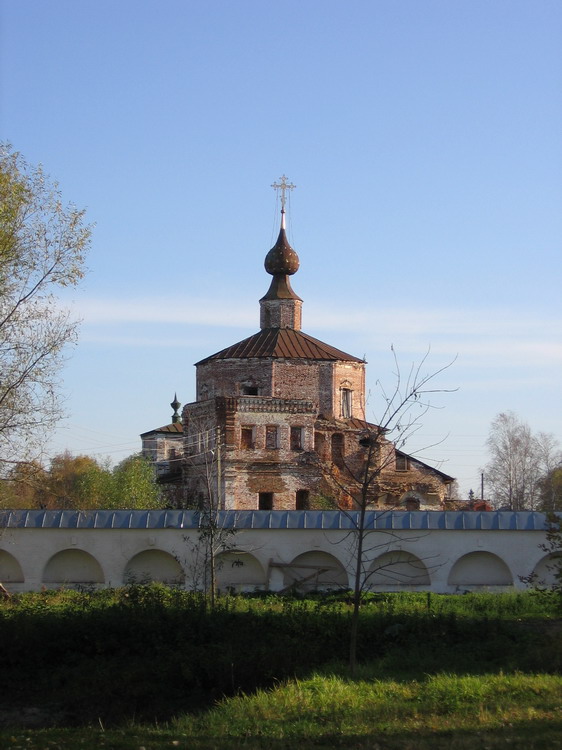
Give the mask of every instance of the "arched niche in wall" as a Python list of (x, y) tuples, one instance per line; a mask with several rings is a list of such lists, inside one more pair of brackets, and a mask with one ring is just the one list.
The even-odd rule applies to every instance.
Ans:
[(24, 577), (22, 569), (17, 559), (10, 553), (4, 550), (0, 550), (0, 582), (5, 583), (24, 583)]
[(264, 589), (267, 582), (264, 570), (260, 562), (251, 553), (236, 551), (221, 552), (215, 557), (216, 569), (217, 588), (224, 592), (230, 589), (237, 591), (252, 591), (256, 589)]
[(185, 580), (185, 574), (180, 564), (173, 555), (162, 550), (151, 549), (140, 552), (129, 561), (125, 569), (123, 579), (123, 584), (144, 584), (154, 582), (158, 582), (170, 585), (182, 585)]
[(506, 563), (499, 557), (493, 553), (482, 551), (477, 551), (466, 554), (457, 560), (449, 573), (448, 584), (454, 586), (471, 588), (502, 587), (513, 585), (513, 577)]
[(419, 511), (421, 506), (426, 504), (426, 498), (419, 492), (411, 490), (405, 493), (400, 497), (399, 502), (400, 509), (411, 511)]
[(322, 551), (309, 551), (297, 556), (289, 566), (283, 568), (283, 583), (284, 589), (294, 588), (301, 592), (307, 591), (348, 588), (349, 584), (347, 573), (337, 558), (330, 554)]
[(47, 563), (44, 570), (42, 580), (44, 584), (58, 586), (69, 585), (104, 584), (104, 575), (100, 564), (90, 553), (79, 549), (65, 549), (52, 556)]
[(533, 581), (534, 584), (540, 586), (552, 587), (558, 583), (556, 576), (557, 571), (562, 570), (562, 554), (551, 553), (544, 556), (535, 567), (533, 571), (534, 580)]
[(421, 559), (409, 552), (401, 550), (396, 550), (384, 553), (375, 559), (371, 564), (368, 570), (367, 588), (374, 590), (383, 590), (390, 591), (398, 589), (405, 590), (410, 588), (415, 589), (421, 586), (431, 586), (429, 573), (425, 563)]

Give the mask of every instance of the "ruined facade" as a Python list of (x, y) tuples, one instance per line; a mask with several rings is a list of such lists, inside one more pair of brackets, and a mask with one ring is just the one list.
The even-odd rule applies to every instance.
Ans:
[[(294, 510), (352, 508), (360, 490), (354, 477), (360, 476), (365, 458), (365, 439), (379, 429), (365, 421), (365, 361), (311, 337), (301, 330), (302, 300), (293, 292), (289, 277), (297, 272), (300, 260), (286, 238), (283, 208), (278, 240), (265, 258), (265, 270), (273, 277), (267, 294), (260, 300), (260, 332), (197, 362), (196, 402), (186, 404), (183, 410), (184, 461), (183, 466), (184, 503), (188, 507), (203, 507), (210, 502), (216, 508), (246, 510)], [(395, 449), (393, 444), (381, 437), (377, 451), (384, 468), (370, 490), (371, 507), (438, 510), (443, 509), (452, 478)]]

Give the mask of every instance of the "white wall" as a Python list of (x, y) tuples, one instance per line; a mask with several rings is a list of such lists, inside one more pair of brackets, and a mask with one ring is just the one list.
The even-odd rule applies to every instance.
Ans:
[[(39, 590), (43, 587), (72, 586), (115, 587), (131, 581), (157, 580), (191, 589), (202, 585), (203, 549), (196, 524), (185, 523), (185, 515), (141, 512), (121, 512), (113, 528), (107, 523), (95, 528), (92, 512), (65, 517), (60, 511), (40, 519), (38, 512), (23, 521), (21, 514), (0, 528), (0, 580), (11, 592)], [(475, 515), (467, 516), (470, 528), (459, 528), (458, 513), (452, 528), (446, 513), (393, 513), (393, 527), (374, 530), (367, 539), (373, 591), (428, 590), (440, 593), (485, 590), (493, 591), (525, 588), (520, 578), (537, 570), (544, 579), (552, 578), (549, 562), (539, 545), (546, 539), (541, 514), (510, 514), (510, 523), (495, 523), (496, 513), (487, 513), (481, 523), (474, 523)], [(218, 578), (221, 589), (249, 590), (260, 589), (280, 590), (306, 578), (300, 589), (352, 587), (354, 534), (338, 527), (335, 513), (288, 515), (279, 528), (269, 528), (281, 515), (254, 512), (246, 526), (227, 539), (236, 548), (219, 557)], [(296, 519), (305, 519), (300, 528), (288, 528)], [(241, 517), (233, 511), (228, 517), (235, 522)], [(437, 528), (408, 528), (429, 525)]]

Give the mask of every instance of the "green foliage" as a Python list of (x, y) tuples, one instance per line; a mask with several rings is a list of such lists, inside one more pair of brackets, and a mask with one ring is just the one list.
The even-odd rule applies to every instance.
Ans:
[[(0, 706), (39, 706), (68, 723), (98, 722), (110, 725), (132, 718), (161, 721), (185, 711), (206, 708), (223, 696), (250, 692), (296, 676), (305, 680), (313, 671), (346, 662), (350, 603), (332, 598), (249, 597), (235, 596), (219, 597), (212, 611), (203, 595), (158, 585), (133, 586), (112, 590), (78, 592), (61, 590), (17, 595), (0, 604), (0, 641), (10, 645), (3, 654)], [(532, 594), (501, 595), (494, 610), (492, 595), (432, 596), (430, 609), (425, 595), (387, 595), (369, 601), (362, 610), (358, 649), (360, 665), (372, 663), (379, 678), (409, 680), (446, 671), (460, 675), (479, 675), (499, 670), (552, 673), (562, 668), (562, 646), (550, 624), (556, 609)]]
[(126, 509), (136, 509), (157, 508), (161, 506), (160, 494), (155, 479), (154, 468), (151, 462), (140, 454), (136, 454), (124, 459), (113, 471), (114, 485), (114, 503), (112, 507)]
[(327, 495), (321, 494), (314, 494), (310, 499), (310, 510), (338, 510), (338, 503), (334, 498)]
[(48, 470), (35, 463), (17, 465), (0, 485), (0, 508), (95, 509), (141, 509), (162, 507), (162, 499), (155, 477), (153, 465), (138, 453), (124, 460), (112, 470), (107, 462), (100, 462), (89, 456), (73, 456), (68, 452), (53, 457)]
[(540, 492), (540, 509), (545, 512), (562, 511), (562, 466), (558, 466), (547, 473), (542, 479), (539, 486)]

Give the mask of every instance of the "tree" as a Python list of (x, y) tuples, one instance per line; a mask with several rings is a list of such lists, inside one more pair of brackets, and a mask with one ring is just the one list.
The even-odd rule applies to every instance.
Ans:
[(76, 341), (77, 323), (55, 298), (55, 292), (62, 288), (75, 286), (83, 276), (85, 255), (90, 241), (90, 227), (84, 224), (84, 211), (63, 205), (57, 183), (51, 183), (40, 167), (34, 168), (28, 165), (20, 155), (4, 144), (0, 149), (0, 473), (5, 476), (10, 467), (38, 453), (48, 431), (62, 416), (58, 374), (63, 363), (65, 346)]
[(538, 509), (540, 503), (541, 485), (545, 476), (561, 461), (555, 438), (547, 433), (533, 434), (528, 424), (519, 419), (515, 413), (510, 411), (498, 414), (491, 424), (487, 445), (491, 458), (485, 469), (485, 479), (495, 507), (506, 507), (514, 511)]
[(235, 523), (227, 523), (227, 515), (224, 511), (221, 462), (224, 449), (223, 434), (208, 414), (203, 413), (191, 419), (195, 437), (193, 449), (187, 453), (187, 458), (198, 470), (194, 508), (199, 511), (199, 524), (197, 540), (191, 551), (191, 557), (194, 561), (192, 575), (195, 587), (201, 586), (205, 594), (209, 594), (209, 605), (214, 609), (217, 590), (217, 556), (222, 553), (234, 550), (236, 546), (233, 538), (236, 533)]
[(149, 509), (162, 507), (159, 488), (157, 484), (153, 465), (151, 461), (140, 454), (135, 454), (123, 460), (113, 471), (114, 484), (113, 495), (113, 507), (125, 509)]
[(35, 461), (14, 464), (7, 473), (5, 479), (0, 482), (0, 508), (9, 509), (29, 509), (45, 507), (48, 488), (48, 474), (43, 466)]
[(104, 506), (98, 503), (101, 498), (92, 492), (94, 485), (87, 479), (95, 474), (100, 476), (105, 470), (93, 458), (84, 455), (72, 456), (71, 452), (66, 451), (53, 457), (46, 480), (46, 488), (37, 487), (39, 495), (43, 500), (41, 507), (46, 507), (50, 509), (83, 509)]
[(546, 543), (540, 547), (551, 556), (551, 568), (554, 575), (555, 582), (553, 588), (560, 595), (562, 595), (562, 516), (560, 513), (550, 512), (547, 515), (547, 520)]
[[(433, 388), (434, 380), (451, 366), (452, 362), (432, 372), (426, 372), (427, 353), (418, 364), (411, 366), (407, 377), (403, 380), (396, 354), (392, 348), (395, 366), (395, 383), (392, 391), (386, 392), (381, 386), (383, 397), (382, 413), (377, 424), (369, 425), (359, 442), (357, 452), (349, 457), (340, 456), (330, 475), (341, 492), (336, 506), (348, 515), (352, 528), (348, 538), (352, 545), (351, 557), (354, 569), (353, 608), (351, 620), (349, 658), (350, 673), (354, 677), (356, 668), (359, 615), (363, 595), (375, 570), (371, 569), (371, 563), (376, 549), (387, 545), (387, 541), (380, 543), (380, 533), (369, 524), (368, 512), (371, 507), (375, 506), (382, 491), (381, 480), (385, 472), (396, 460), (396, 450), (401, 451), (412, 436), (421, 426), (423, 418), (432, 407), (430, 400), (431, 394), (450, 392), (457, 389)], [(390, 560), (387, 565), (399, 564), (404, 560), (401, 556), (395, 560)]]
[(562, 511), (562, 466), (559, 466), (547, 472), (541, 479), (539, 483), (540, 500), (539, 509), (544, 512), (550, 513), (556, 511)]
[(73, 456), (67, 451), (52, 457), (48, 471), (35, 462), (17, 464), (11, 469), (2, 485), (0, 496), (0, 508), (33, 508), (86, 510), (91, 509), (149, 509), (162, 507), (159, 487), (156, 483), (153, 466), (149, 461), (137, 453), (125, 459), (112, 470), (108, 461), (102, 462), (85, 455)]

